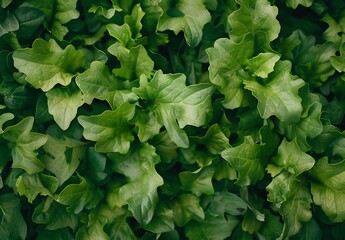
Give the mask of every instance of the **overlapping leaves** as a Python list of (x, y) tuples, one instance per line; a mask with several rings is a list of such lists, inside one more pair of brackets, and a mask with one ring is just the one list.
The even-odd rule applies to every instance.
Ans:
[(344, 160), (345, 156), (344, 119), (345, 108), (344, 57), (345, 53), (344, 4), (342, 0), (289, 0), (285, 1), (249, 0), (214, 1), (188, 0), (91, 1), (5, 0), (0, 2), (0, 152), (0, 236), (4, 239), (217, 239), (268, 239), (337, 237), (343, 234), (344, 208)]

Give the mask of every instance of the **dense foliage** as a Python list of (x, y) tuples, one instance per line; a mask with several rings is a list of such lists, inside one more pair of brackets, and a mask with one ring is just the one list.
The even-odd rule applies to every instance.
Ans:
[(44, 240), (89, 239), (163, 239), (217, 240), (222, 239), (342, 239), (345, 234), (345, 120), (345, 2), (340, 0), (64, 0), (0, 0), (0, 236), (1, 240), (30, 239)]

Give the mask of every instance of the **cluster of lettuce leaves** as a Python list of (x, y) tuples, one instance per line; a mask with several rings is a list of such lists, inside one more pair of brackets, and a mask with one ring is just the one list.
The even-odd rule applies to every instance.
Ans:
[(71, 239), (123, 240), (136, 239), (206, 239), (340, 239), (345, 233), (345, 2), (341, 0), (131, 0), (0, 0), (0, 236), (1, 240), (12, 239), (62, 240)]

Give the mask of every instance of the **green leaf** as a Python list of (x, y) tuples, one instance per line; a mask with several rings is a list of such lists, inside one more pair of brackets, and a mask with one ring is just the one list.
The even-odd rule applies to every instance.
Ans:
[(13, 0), (1, 0), (0, 3), (1, 8), (5, 8), (9, 6)]
[(83, 66), (83, 52), (80, 50), (76, 50), (74, 46), (70, 45), (63, 49), (52, 39), (47, 42), (42, 39), (36, 39), (31, 48), (25, 48), (16, 50), (13, 54), (14, 65), (18, 70), (26, 75), (26, 81), (30, 83), (34, 87), (38, 89), (39, 88), (46, 92), (53, 88), (56, 84), (60, 84), (66, 86), (70, 84), (71, 80), (76, 74), (79, 69)]
[(1, 9), (0, 10), (1, 15), (0, 20), (0, 37), (5, 34), (11, 32), (15, 31), (19, 29), (19, 24), (18, 20), (14, 14), (13, 14), (9, 11), (5, 11)]
[(345, 160), (334, 164), (328, 164), (328, 157), (323, 157), (317, 161), (315, 167), (311, 169), (309, 173), (316, 180), (311, 182), (311, 192), (313, 196), (314, 203), (320, 206), (325, 213), (332, 222), (341, 222), (345, 220), (345, 207), (343, 203), (345, 197), (345, 193), (344, 189), (345, 183), (344, 179), (345, 171)]
[(97, 15), (105, 17), (105, 18), (110, 19), (117, 13), (115, 12), (121, 12), (122, 10), (122, 8), (118, 5), (117, 1), (112, 1), (112, 2), (111, 6), (108, 1), (98, 1), (97, 5), (92, 5), (87, 12), (94, 13)]
[(21, 205), (20, 203), (20, 199), (16, 197), (13, 193), (8, 193), (0, 195), (0, 234), (1, 238), (5, 240), (18, 239), (22, 240), (26, 239), (27, 235), (27, 226), (25, 221), (20, 210)]
[(278, 149), (278, 153), (276, 156), (267, 167), (267, 170), (273, 177), (280, 173), (283, 169), (288, 172), (295, 176), (297, 176), (313, 167), (316, 161), (309, 155), (301, 150), (297, 144), (296, 140), (289, 142), (284, 138), (280, 145)]
[[(293, 63), (294, 68), (294, 72), (301, 77), (313, 87), (317, 87), (322, 86), (323, 82), (327, 81), (329, 77), (335, 73), (335, 70), (330, 62), (330, 58), (335, 55), (337, 49), (332, 42), (326, 42), (322, 44), (315, 44), (315, 36), (306, 36), (301, 30), (295, 30), (289, 38), (292, 41), (296, 41), (299, 43), (294, 47), (292, 52), (293, 56), (291, 60)], [(287, 44), (291, 44), (288, 41)]]
[(310, 192), (308, 188), (302, 182), (295, 179), (294, 175), (286, 172), (282, 172), (272, 180), (272, 181), (266, 188), (269, 193), (268, 196), (268, 200), (276, 204), (281, 215), (282, 215), (285, 225), (283, 236), (291, 236), (295, 234), (299, 231), (302, 226), (302, 222), (307, 222), (312, 218), (311, 205), (312, 201)]
[(172, 141), (174, 141), (177, 146), (186, 148), (189, 144), (189, 140), (187, 134), (181, 129), (187, 125), (190, 125), (198, 127), (207, 123), (210, 113), (211, 113), (210, 98), (213, 91), (213, 87), (207, 84), (198, 84), (189, 86), (185, 86), (186, 76), (179, 74), (163, 74), (162, 71), (157, 71), (149, 83), (146, 77), (140, 79), (140, 88), (133, 88), (133, 92), (137, 94), (140, 98), (144, 100), (144, 107), (154, 113), (157, 120), (160, 124), (164, 125)]
[(232, 232), (237, 225), (239, 221), (237, 218), (229, 216), (226, 219), (225, 216), (216, 216), (218, 217), (211, 216), (207, 216), (205, 220), (201, 222), (193, 221), (187, 224), (185, 231), (188, 239), (193, 240), (198, 240), (202, 239), (207, 240), (212, 240), (225, 239), (231, 236)]
[(53, 173), (59, 181), (59, 185), (61, 185), (67, 180), (71, 177), (78, 167), (83, 156), (84, 148), (85, 144), (79, 141), (63, 136), (60, 138), (58, 138), (48, 135), (48, 141), (43, 145), (43, 149), (46, 153), (40, 158), (44, 164), (46, 169)]
[(136, 240), (138, 239), (133, 232), (131, 228), (127, 222), (125, 217), (118, 217), (120, 218), (116, 218), (109, 226), (109, 235), (110, 239), (117, 240)]
[(154, 233), (160, 233), (173, 231), (175, 226), (174, 223), (173, 214), (173, 210), (165, 207), (163, 206), (158, 205), (154, 215), (152, 219), (149, 224), (144, 226), (145, 230), (147, 230)]
[(18, 192), (21, 196), (25, 195), (27, 198), (29, 203), (32, 203), (34, 199), (35, 200), (38, 195), (44, 196), (48, 196), (53, 197), (54, 192), (57, 190), (59, 184), (58, 179), (52, 176), (42, 174), (38, 174), (30, 175), (26, 173), (25, 173), (18, 178), (16, 182), (16, 187)]
[(59, 125), (62, 130), (65, 130), (69, 128), (70, 124), (76, 116), (78, 108), (84, 104), (83, 96), (79, 89), (73, 85), (69, 85), (68, 87), (60, 88), (55, 88), (50, 90), (46, 93), (48, 104), (48, 109), (49, 113), (53, 115), (55, 122)]
[(311, 148), (308, 142), (308, 140), (316, 137), (322, 133), (323, 128), (323, 124), (321, 123), (322, 105), (320, 102), (320, 98), (315, 94), (313, 94), (309, 91), (308, 86), (300, 88), (299, 94), (302, 99), (302, 105), (303, 109), (301, 119), (297, 123), (291, 124), (286, 123), (282, 122), (281, 126), (287, 138), (292, 139), (296, 139), (299, 146), (303, 151), (307, 151)]
[(279, 22), (276, 18), (278, 14), (278, 8), (275, 6), (271, 6), (269, 0), (259, 0), (255, 1), (247, 0), (236, 0), (236, 2), (240, 4), (240, 8), (229, 15), (228, 20), (231, 27), (231, 30), (229, 34), (231, 39), (237, 43), (241, 42), (245, 36), (250, 32), (254, 37), (257, 48), (256, 51), (264, 47), (264, 48), (272, 41), (277, 38), (281, 28)]
[(63, 25), (74, 19), (77, 19), (80, 15), (77, 9), (76, 10), (78, 0), (56, 0), (55, 2), (54, 9), (53, 13), (54, 12), (51, 24), (51, 29), (52, 33), (57, 39), (62, 40), (69, 31), (67, 27)]
[(330, 62), (335, 69), (339, 72), (345, 72), (345, 59), (344, 61), (345, 55), (345, 40), (341, 43), (339, 53), (341, 55), (337, 56), (331, 56), (330, 58)]
[(215, 124), (211, 126), (203, 137), (194, 137), (195, 140), (199, 143), (204, 144), (207, 149), (207, 150), (213, 154), (219, 154), (224, 150), (230, 147), (229, 140), (226, 136), (221, 129), (220, 125), (216, 124)]
[(213, 216), (222, 216), (225, 214), (229, 214), (234, 216), (241, 215), (242, 215), (247, 211), (248, 205), (244, 200), (235, 194), (230, 192), (224, 191), (220, 192), (217, 192), (213, 195), (208, 198), (207, 203), (207, 212), (211, 214)]
[(209, 70), (210, 81), (216, 85), (219, 90), (225, 97), (223, 104), (224, 108), (232, 109), (240, 107), (245, 99), (242, 78), (238, 75), (238, 71), (244, 68), (247, 60), (253, 56), (254, 52), (254, 46), (251, 40), (253, 35), (249, 34), (239, 43), (235, 43), (232, 39), (221, 38), (215, 41), (214, 47), (206, 49), (206, 52), (209, 58), (210, 65)]
[(267, 82), (262, 84), (254, 79), (244, 79), (245, 88), (251, 91), (254, 96), (258, 99), (258, 109), (261, 117), (266, 119), (274, 115), (278, 117), (278, 119), (284, 122), (292, 123), (296, 122), (300, 119), (303, 110), (301, 102), (302, 100), (298, 94), (298, 89), (304, 85), (304, 81), (290, 74), (291, 68), (291, 63), (288, 61), (279, 61), (276, 65), (273, 73), (269, 75)]
[(271, 153), (264, 144), (259, 144), (255, 143), (251, 137), (245, 137), (244, 141), (241, 145), (224, 150), (221, 154), (222, 157), (229, 162), (232, 167), (238, 172), (238, 175), (236, 183), (239, 185), (244, 186), (255, 184), (255, 183), (263, 178), (265, 173), (265, 169), (269, 156), (270, 158)]
[(33, 35), (42, 24), (44, 21), (44, 13), (38, 9), (33, 7), (20, 6), (20, 7), (16, 9), (15, 14), (19, 22), (19, 29), (16, 33), (18, 39), (27, 39)]
[(141, 31), (143, 26), (141, 22), (145, 14), (146, 13), (142, 11), (141, 4), (137, 4), (132, 8), (132, 12), (131, 15), (126, 15), (124, 18), (125, 23), (127, 23), (130, 27), (132, 33), (132, 37), (135, 39), (142, 37)]
[(79, 116), (78, 119), (79, 123), (83, 126), (84, 130), (83, 134), (85, 138), (92, 141), (96, 141), (96, 151), (107, 153), (108, 152), (118, 152), (123, 154), (127, 153), (130, 147), (130, 142), (134, 140), (134, 137), (131, 131), (132, 127), (129, 125), (128, 121), (132, 119), (134, 115), (135, 109), (134, 105), (125, 103), (115, 110), (105, 110), (102, 114), (98, 115), (89, 116)]
[(181, 227), (186, 225), (190, 220), (194, 219), (198, 221), (201, 221), (205, 219), (205, 214), (202, 207), (199, 205), (200, 200), (198, 197), (192, 194), (186, 193), (182, 193), (177, 196), (174, 200), (173, 204), (174, 220), (177, 226)]
[(74, 229), (77, 227), (78, 223), (78, 216), (74, 214), (68, 213), (66, 209), (63, 205), (53, 202), (49, 205), (47, 210), (47, 202), (41, 202), (35, 209), (32, 215), (32, 220), (37, 224), (44, 224), (46, 225), (46, 229), (50, 230), (54, 230), (61, 229), (67, 227)]
[[(110, 36), (114, 37), (122, 47), (129, 49), (133, 46), (135, 46), (135, 41), (132, 37), (132, 33), (130, 27), (127, 23), (122, 24), (124, 25), (119, 25), (111, 23), (106, 26), (108, 33), (109, 31)], [(108, 50), (111, 54), (115, 55), (118, 50), (117, 49), (119, 48), (119, 44), (116, 43), (111, 45), (108, 49)]]
[(12, 120), (15, 116), (11, 113), (4, 113), (0, 115), (0, 134), (1, 134), (5, 131), (2, 129), (4, 124), (5, 123), (10, 120)]
[(24, 169), (27, 173), (32, 174), (42, 171), (44, 167), (43, 163), (37, 158), (38, 153), (37, 151), (41, 146), (45, 144), (47, 140), (47, 136), (43, 135), (43, 134), (31, 132), (33, 126), (34, 118), (32, 117), (27, 117), (17, 124), (12, 126), (7, 127), (3, 132), (2, 137), (8, 141), (14, 144), (12, 147), (12, 154), (13, 162), (12, 167)]
[(106, 100), (110, 103), (112, 102), (111, 100), (116, 91), (119, 89), (120, 85), (116, 80), (110, 73), (106, 65), (102, 62), (98, 61), (91, 62), (91, 67), (76, 77), (76, 83), (81, 90), (84, 95), (85, 103), (91, 104), (94, 98), (101, 100)]
[(93, 147), (88, 147), (85, 152), (84, 159), (83, 159), (86, 165), (86, 170), (87, 176), (93, 180), (97, 181), (101, 181), (105, 179), (108, 175), (106, 171), (106, 165), (107, 159), (105, 155), (95, 151)]
[[(211, 21), (211, 16), (210, 14), (204, 5), (203, 0), (197, 0), (193, 1), (183, 0), (172, 1), (168, 0), (163, 0), (160, 4), (161, 8), (163, 9), (164, 13), (159, 20), (157, 29), (160, 31), (168, 30), (172, 30), (176, 35), (182, 30), (187, 43), (190, 47), (194, 47), (198, 45), (202, 39), (203, 29), (204, 25), (210, 21)], [(175, 8), (171, 8), (171, 1), (175, 6)], [(197, 12), (199, 14), (194, 14)]]
[(51, 231), (53, 230), (49, 230), (42, 228), (41, 228), (37, 230), (37, 232), (38, 236), (37, 236), (36, 240), (44, 240), (48, 239), (53, 240), (73, 240), (75, 239), (74, 236), (71, 231), (67, 228), (65, 228), (57, 230)]
[(263, 78), (267, 78), (270, 73), (273, 72), (275, 64), (277, 63), (280, 58), (280, 56), (275, 53), (268, 52), (266, 53), (261, 53), (258, 55), (252, 58), (247, 60), (247, 66), (248, 70), (256, 76)]
[(78, 175), (81, 181), (80, 183), (76, 184), (70, 184), (65, 187), (55, 198), (57, 202), (67, 206), (69, 206), (66, 208), (69, 213), (79, 214), (84, 208), (88, 209), (92, 209), (96, 207), (103, 197), (103, 194), (100, 189), (97, 189), (93, 184), (88, 181), (82, 176)]
[(305, 7), (309, 7), (313, 4), (314, 0), (286, 0), (285, 3), (288, 7), (295, 9), (299, 6), (297, 5), (301, 5)]
[(110, 240), (110, 237), (104, 232), (103, 227), (104, 224), (98, 222), (88, 227), (81, 227), (78, 231), (76, 235), (76, 240), (91, 240), (95, 239), (102, 240)]
[(193, 172), (189, 171), (180, 172), (179, 175), (180, 180), (182, 184), (182, 189), (186, 191), (190, 191), (193, 193), (197, 196), (199, 196), (203, 194), (210, 195), (214, 194), (214, 189), (212, 183), (212, 179), (214, 172), (214, 167), (208, 166), (209, 167), (200, 168)]
[(134, 145), (131, 151), (125, 155), (115, 154), (109, 154), (109, 157), (114, 161), (113, 168), (116, 172), (123, 174), (127, 179), (127, 183), (120, 187), (119, 192), (120, 197), (127, 202), (129, 210), (132, 212), (136, 220), (141, 224), (148, 224), (151, 220), (154, 214), (156, 205), (158, 200), (157, 188), (163, 184), (163, 178), (155, 171), (155, 166), (160, 160), (158, 155), (156, 155), (154, 147), (148, 144), (142, 144), (138, 145)]
[(114, 76), (121, 79), (128, 80), (135, 80), (139, 79), (141, 75), (150, 76), (154, 66), (154, 63), (148, 55), (145, 49), (141, 44), (139, 46), (131, 48), (130, 52), (129, 50), (123, 47), (118, 47), (116, 52), (112, 53), (118, 58), (121, 64), (121, 68), (113, 70)]

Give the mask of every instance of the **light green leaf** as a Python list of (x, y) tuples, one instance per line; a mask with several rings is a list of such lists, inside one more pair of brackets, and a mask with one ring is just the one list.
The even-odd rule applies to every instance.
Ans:
[(5, 8), (9, 5), (10, 5), (13, 0), (0, 0), (0, 4), (1, 8)]
[(135, 39), (142, 37), (142, 34), (139, 32), (142, 30), (143, 26), (141, 22), (145, 14), (142, 9), (141, 6), (141, 4), (137, 4), (132, 8), (132, 12), (131, 15), (126, 15), (124, 18), (125, 23), (127, 23), (130, 27), (132, 33), (132, 37)]
[(190, 171), (179, 172), (179, 177), (182, 184), (182, 189), (186, 191), (190, 191), (196, 195), (197, 196), (199, 196), (203, 194), (210, 195), (214, 194), (214, 189), (212, 183), (212, 179), (214, 172), (214, 167), (208, 166), (206, 167), (197, 169), (197, 170), (192, 172)]
[(236, 183), (239, 185), (244, 186), (252, 185), (263, 178), (265, 173), (265, 168), (268, 160), (271, 154), (271, 150), (270, 150), (263, 144), (259, 144), (255, 143), (251, 137), (245, 137), (244, 141), (241, 145), (224, 150), (221, 154), (222, 157), (229, 162), (232, 167), (238, 172), (238, 175)]
[(81, 227), (78, 231), (76, 235), (76, 239), (79, 240), (90, 240), (94, 239), (105, 240), (110, 240), (109, 236), (104, 232), (103, 227), (101, 224), (95, 224), (89, 227)]
[(121, 64), (121, 68), (113, 70), (114, 76), (121, 79), (126, 80), (135, 80), (139, 79), (142, 74), (148, 77), (150, 76), (154, 66), (154, 63), (148, 55), (145, 49), (142, 45), (131, 48), (131, 51), (123, 47), (118, 47), (117, 52), (113, 53), (119, 60)]
[(38, 154), (37, 149), (44, 145), (47, 140), (47, 136), (43, 135), (43, 134), (31, 132), (33, 126), (34, 118), (32, 117), (27, 117), (17, 124), (12, 126), (7, 127), (3, 132), (2, 137), (8, 141), (14, 143), (12, 147), (12, 154), (13, 162), (12, 167), (24, 169), (27, 173), (32, 174), (39, 172), (44, 169), (44, 165), (37, 157)]
[(281, 127), (286, 137), (290, 139), (296, 139), (299, 146), (302, 151), (307, 151), (311, 149), (310, 144), (309, 146), (308, 140), (316, 137), (322, 133), (323, 129), (323, 124), (321, 123), (322, 105), (320, 99), (317, 95), (310, 92), (307, 86), (300, 88), (299, 94), (302, 99), (302, 105), (303, 109), (301, 119), (297, 123), (291, 124), (286, 123), (282, 122)]
[[(127, 23), (122, 24), (124, 25), (119, 25), (111, 23), (107, 25), (106, 26), (106, 27), (110, 35), (116, 39), (120, 45), (121, 46), (129, 49), (135, 45), (135, 41), (132, 37), (132, 33), (130, 27)], [(114, 55), (115, 55), (117, 50), (119, 46), (119, 44), (115, 43), (108, 48), (108, 51)]]
[(305, 7), (309, 7), (313, 4), (314, 0), (286, 0), (285, 3), (288, 7), (295, 9), (299, 6), (297, 5), (301, 5)]
[(39, 88), (46, 92), (53, 88), (56, 84), (60, 84), (66, 86), (70, 84), (71, 80), (76, 74), (79, 68), (83, 66), (83, 50), (76, 50), (73, 45), (69, 45), (64, 49), (60, 48), (56, 41), (52, 39), (47, 42), (42, 39), (36, 39), (31, 48), (18, 49), (13, 53), (14, 65), (18, 70), (26, 75), (26, 81), (30, 83), (34, 87), (38, 89)]
[(156, 205), (158, 200), (157, 188), (163, 184), (163, 178), (155, 171), (155, 165), (160, 161), (159, 157), (155, 152), (155, 148), (147, 143), (133, 146), (132, 150), (125, 155), (115, 154), (109, 154), (109, 157), (114, 161), (113, 168), (116, 172), (120, 173), (126, 176), (128, 182), (119, 188), (119, 196), (127, 202), (129, 210), (132, 212), (137, 221), (141, 224), (148, 224), (151, 220), (154, 214)]
[(249, 34), (239, 43), (235, 43), (233, 40), (224, 38), (219, 39), (214, 43), (214, 47), (206, 49), (206, 52), (209, 58), (210, 65), (209, 70), (210, 81), (218, 87), (219, 91), (226, 97), (223, 101), (223, 105), (225, 108), (232, 109), (240, 107), (245, 99), (245, 98), (242, 80), (240, 76), (238, 76), (237, 72), (245, 67), (247, 59), (251, 58), (254, 53), (254, 46), (252, 41), (253, 35)]
[(91, 104), (94, 99), (105, 100), (109, 103), (112, 108), (115, 109), (121, 105), (126, 102), (135, 102), (139, 99), (135, 94), (128, 90), (120, 90), (124, 87), (122, 82), (115, 78), (109, 71), (107, 66), (103, 62), (95, 61), (91, 63), (90, 68), (76, 77), (76, 83), (81, 90), (84, 96), (84, 100), (87, 104)]
[(0, 134), (1, 134), (5, 131), (1, 128), (3, 128), (3, 124), (8, 121), (13, 119), (15, 116), (11, 113), (4, 113), (0, 115)]
[(244, 80), (245, 88), (251, 91), (254, 96), (258, 99), (258, 109), (261, 117), (266, 119), (274, 115), (278, 117), (278, 119), (284, 122), (293, 123), (298, 122), (301, 117), (303, 109), (301, 104), (302, 100), (298, 94), (298, 90), (305, 84), (303, 80), (293, 76), (290, 74), (291, 68), (291, 63), (288, 61), (279, 61), (276, 65), (273, 73), (271, 74), (266, 82), (262, 84), (254, 79), (249, 80), (247, 79)]
[(70, 184), (65, 187), (59, 194), (54, 197), (57, 202), (67, 206), (66, 210), (70, 213), (79, 214), (84, 208), (88, 209), (92, 209), (96, 207), (103, 197), (103, 194), (100, 189), (97, 188), (83, 177), (79, 175), (81, 182), (77, 184)]
[(91, 63), (91, 67), (76, 77), (76, 83), (81, 90), (84, 95), (85, 102), (88, 104), (91, 104), (94, 98), (101, 100), (106, 100), (111, 98), (115, 91), (119, 88), (119, 84), (114, 77), (110, 74), (107, 66), (103, 62), (95, 61)]
[(92, 240), (96, 239), (99, 240), (110, 240), (110, 237), (103, 231), (104, 224), (98, 222), (96, 223), (91, 225), (86, 227), (86, 226), (79, 228), (79, 229), (76, 235), (76, 240)]
[(240, 221), (236, 218), (231, 216), (224, 217), (226, 216), (207, 216), (205, 220), (201, 222), (193, 221), (187, 224), (185, 231), (187, 237), (191, 240), (201, 240), (199, 239), (208, 240), (214, 240), (225, 239), (231, 236), (232, 232)]
[(48, 135), (47, 142), (43, 146), (43, 150), (47, 153), (40, 158), (44, 164), (46, 169), (53, 173), (59, 181), (59, 185), (62, 185), (65, 181), (71, 177), (78, 167), (83, 156), (84, 149), (85, 144), (79, 141), (63, 136), (60, 138), (56, 138)]
[(307, 222), (312, 218), (311, 205), (312, 201), (310, 192), (308, 188), (304, 184), (304, 183), (295, 179), (294, 175), (286, 172), (282, 172), (272, 180), (272, 181), (266, 188), (269, 193), (268, 196), (268, 200), (276, 204), (281, 215), (282, 215), (285, 225), (284, 231), (282, 235), (286, 237), (291, 236), (299, 232), (299, 231), (302, 226), (302, 222)]
[(13, 193), (9, 193), (5, 194), (0, 195), (0, 235), (2, 239), (7, 240), (14, 239), (23, 240), (27, 238), (27, 225), (24, 219), (20, 210), (21, 208), (20, 199), (16, 197)]
[(279, 22), (276, 18), (278, 14), (278, 8), (275, 6), (271, 6), (269, 0), (259, 0), (255, 1), (249, 0), (236, 0), (236, 2), (240, 4), (240, 8), (229, 15), (228, 20), (232, 30), (230, 32), (230, 38), (234, 41), (238, 43), (242, 41), (245, 36), (250, 32), (254, 37), (257, 48), (261, 48), (265, 47), (272, 41), (277, 38), (280, 31), (280, 26)]
[(32, 203), (34, 199), (35, 200), (38, 195), (44, 196), (48, 196), (53, 197), (54, 192), (57, 190), (59, 184), (58, 179), (55, 178), (55, 177), (43, 174), (38, 174), (30, 175), (26, 173), (25, 173), (19, 177), (16, 182), (16, 187), (18, 192), (21, 196), (25, 195), (27, 198), (29, 203)]
[(276, 156), (267, 167), (267, 170), (273, 177), (280, 173), (283, 169), (295, 176), (297, 176), (313, 167), (315, 163), (313, 157), (302, 151), (299, 147), (296, 140), (289, 142), (284, 138), (280, 145), (278, 149), (278, 153)]
[(273, 72), (275, 64), (277, 63), (280, 58), (279, 54), (268, 52), (266, 53), (261, 53), (258, 55), (252, 58), (247, 60), (247, 68), (250, 72), (259, 77), (263, 78), (267, 78), (269, 73)]
[(123, 11), (122, 10), (120, 6), (118, 5), (117, 0), (113, 0), (111, 6), (108, 2), (110, 1), (98, 1), (97, 5), (92, 5), (88, 11), (88, 12), (93, 13), (97, 15), (102, 16), (108, 19), (112, 18), (115, 15), (116, 11), (119, 12)]
[(138, 136), (141, 142), (144, 142), (150, 139), (156, 135), (159, 134), (160, 130), (163, 125), (160, 123), (156, 117), (154, 112), (142, 110), (143, 111), (136, 111), (136, 114), (132, 121), (138, 128)]
[(84, 104), (83, 96), (79, 89), (73, 85), (69, 85), (68, 87), (60, 88), (55, 88), (50, 90), (46, 93), (48, 106), (48, 110), (51, 115), (53, 115), (55, 122), (59, 125), (62, 130), (65, 130), (69, 128), (70, 124), (74, 119), (76, 117), (78, 108)]
[(330, 58), (330, 62), (335, 69), (339, 72), (345, 72), (345, 39), (344, 37), (344, 42), (340, 45), (339, 54), (341, 55), (337, 56), (331, 56)]
[(56, 0), (55, 2), (53, 20), (52, 18), (51, 28), (52, 34), (60, 40), (63, 40), (64, 37), (68, 32), (69, 31), (67, 27), (63, 25), (74, 19), (77, 19), (80, 15), (77, 9), (76, 10), (78, 0)]
[(198, 221), (201, 221), (205, 219), (205, 214), (202, 207), (200, 205), (200, 198), (192, 194), (186, 193), (182, 193), (175, 198), (173, 204), (174, 220), (177, 226), (181, 227), (187, 224), (190, 220), (194, 219)]
[(341, 222), (345, 220), (345, 205), (343, 204), (345, 197), (345, 160), (334, 164), (328, 164), (328, 157), (323, 157), (317, 161), (315, 167), (310, 170), (310, 175), (316, 180), (311, 182), (311, 192), (313, 196), (314, 203), (320, 206), (332, 222)]
[(160, 18), (158, 22), (158, 30), (161, 31), (168, 30), (172, 30), (177, 35), (181, 31), (183, 31), (187, 43), (190, 47), (194, 47), (198, 45), (201, 41), (203, 32), (203, 28), (205, 24), (211, 21), (211, 16), (210, 14), (204, 5), (203, 0), (196, 0), (192, 1), (186, 0), (179, 0), (175, 1), (174, 9), (170, 7), (170, 0), (163, 0), (160, 4), (161, 8), (163, 9), (164, 13)]
[(152, 111), (160, 124), (164, 125), (172, 141), (174, 141), (177, 146), (186, 148), (189, 144), (189, 140), (185, 132), (181, 129), (187, 125), (190, 125), (198, 127), (206, 124), (209, 118), (211, 111), (210, 101), (213, 90), (213, 87), (208, 84), (199, 84), (188, 86), (185, 85), (186, 77), (180, 74), (163, 74), (162, 71), (157, 71), (149, 83), (147, 77), (142, 77), (140, 80), (140, 88), (133, 88), (133, 92), (137, 94), (140, 98), (144, 100), (143, 107), (148, 110)]
[(83, 126), (84, 130), (83, 134), (85, 138), (92, 141), (96, 141), (95, 150), (101, 152), (118, 152), (124, 154), (128, 152), (130, 146), (130, 142), (134, 140), (134, 137), (131, 131), (132, 127), (129, 125), (128, 121), (132, 119), (134, 115), (135, 111), (135, 106), (127, 103), (125, 103), (115, 110), (105, 110), (102, 114), (98, 115), (88, 116), (79, 116), (78, 119), (79, 123)]

